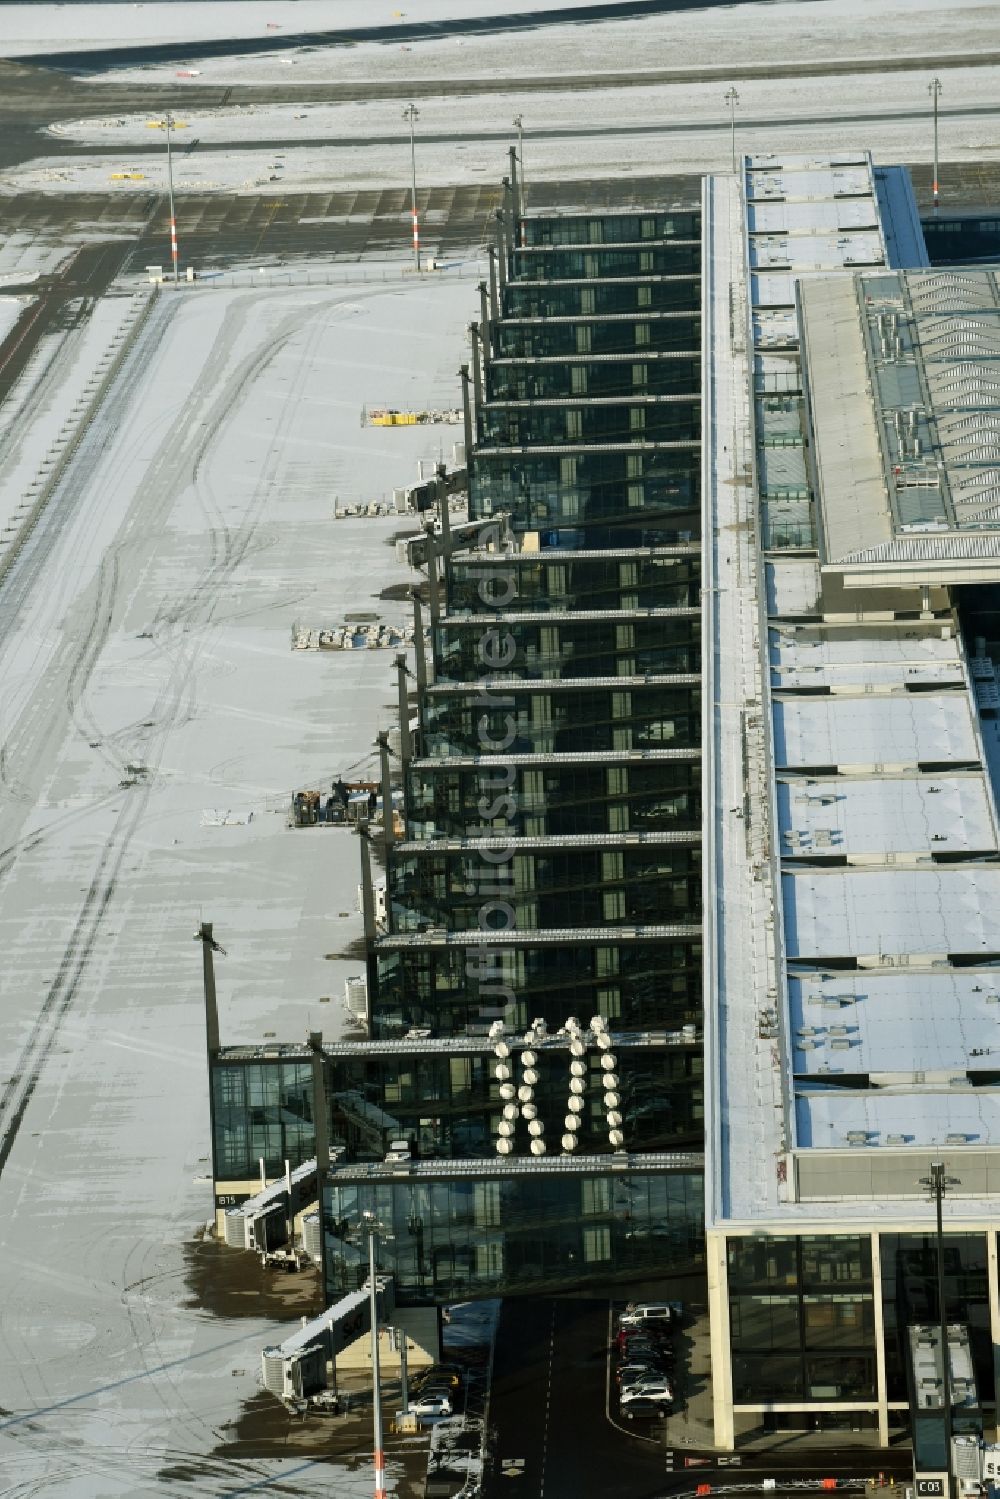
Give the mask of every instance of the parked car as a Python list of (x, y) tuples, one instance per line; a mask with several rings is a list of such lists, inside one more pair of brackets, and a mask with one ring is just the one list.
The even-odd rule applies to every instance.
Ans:
[(646, 1359), (672, 1364), (674, 1360), (674, 1353), (672, 1349), (652, 1340), (636, 1339), (626, 1341), (619, 1350), (619, 1358), (621, 1362), (629, 1362)]
[(421, 1394), (409, 1401), (409, 1410), (411, 1414), (423, 1418), (434, 1418), (451, 1416), (453, 1412), (452, 1402), (445, 1394)]
[(461, 1402), (461, 1393), (441, 1385), (433, 1385), (420, 1388), (413, 1398), (422, 1401), (438, 1398), (446, 1400), (452, 1406), (453, 1412)]
[(625, 1385), (635, 1385), (637, 1380), (650, 1379), (657, 1384), (669, 1385), (672, 1378), (672, 1370), (664, 1369), (663, 1364), (642, 1364), (636, 1363), (625, 1366), (630, 1372), (619, 1381), (619, 1390), (624, 1390)]
[(434, 1366), (418, 1373), (411, 1381), (411, 1387), (415, 1389), (423, 1389), (430, 1385), (441, 1385), (453, 1390), (460, 1388), (462, 1381), (460, 1373), (455, 1366)]
[(672, 1367), (675, 1362), (673, 1351), (652, 1345), (630, 1345), (621, 1355), (620, 1362), (649, 1361)]
[(664, 1376), (666, 1372), (662, 1365), (649, 1361), (630, 1361), (619, 1366), (616, 1372), (616, 1379), (620, 1387), (633, 1382), (636, 1377)]
[(674, 1397), (673, 1385), (666, 1378), (653, 1376), (637, 1380), (620, 1392), (620, 1399), (622, 1403), (626, 1403), (632, 1399), (640, 1397), (647, 1398), (657, 1398), (672, 1401)]
[(661, 1323), (651, 1321), (641, 1324), (622, 1324), (616, 1336), (619, 1341), (635, 1338), (649, 1339), (666, 1343), (671, 1342), (673, 1337), (673, 1325), (668, 1323)]
[(644, 1397), (637, 1397), (622, 1407), (621, 1414), (628, 1420), (641, 1420), (662, 1419), (669, 1411), (669, 1405), (665, 1402)]
[(638, 1381), (647, 1380), (664, 1381), (669, 1382), (671, 1371), (667, 1370), (661, 1365), (648, 1362), (634, 1362), (623, 1366), (619, 1369), (617, 1377), (619, 1388), (624, 1388)]
[(636, 1340), (650, 1341), (663, 1345), (670, 1345), (673, 1340), (670, 1328), (655, 1327), (651, 1325), (646, 1325), (641, 1327), (624, 1327), (617, 1335), (618, 1341), (623, 1344), (629, 1341)]
[(629, 1304), (619, 1317), (619, 1327), (634, 1326), (652, 1323), (668, 1326), (679, 1320), (682, 1310), (682, 1303), (651, 1303)]

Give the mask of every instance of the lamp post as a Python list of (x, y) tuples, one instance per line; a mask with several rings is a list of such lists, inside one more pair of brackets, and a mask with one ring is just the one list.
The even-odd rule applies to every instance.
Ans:
[(938, 148), (938, 102), (942, 87), (939, 79), (935, 76), (928, 86), (928, 91), (932, 98), (933, 118), (933, 178), (932, 182), (933, 208), (934, 213), (938, 213), (939, 201), (938, 162), (939, 153)]
[(522, 210), (526, 209), (526, 191), (523, 160), (523, 116), (519, 113), (512, 119), (518, 133), (518, 161), (520, 170), (521, 190)]
[(171, 245), (171, 253), (173, 272), (173, 279), (176, 284), (179, 280), (178, 250), (172, 167), (172, 154), (171, 133), (173, 126), (173, 118), (169, 109), (165, 114), (165, 123), (168, 187)]
[(942, 1357), (942, 1386), (945, 1447), (946, 1451), (945, 1464), (948, 1477), (948, 1492), (950, 1497), (955, 1492), (952, 1471), (952, 1408), (951, 1379), (945, 1294), (944, 1252), (942, 1203), (949, 1187), (961, 1185), (960, 1179), (946, 1175), (944, 1162), (931, 1162), (929, 1176), (920, 1178), (918, 1183), (934, 1198), (936, 1210), (937, 1295)]
[(377, 1224), (373, 1213), (365, 1212), (363, 1216), (368, 1237), (369, 1284), (371, 1331), (371, 1345), (373, 1393), (374, 1479), (374, 1499), (386, 1499), (379, 1353), (378, 1296), (376, 1280), (376, 1250)]
[(420, 262), (419, 234), (416, 189), (415, 154), (415, 123), (420, 113), (412, 101), (403, 112), (403, 119), (409, 121), (411, 154), (411, 202), (414, 258), (416, 271), (419, 273), (421, 267)]
[(736, 107), (740, 101), (740, 97), (734, 85), (727, 90), (723, 100), (729, 105), (731, 120), (731, 149), (732, 169), (735, 174), (737, 167), (735, 124), (735, 115)]

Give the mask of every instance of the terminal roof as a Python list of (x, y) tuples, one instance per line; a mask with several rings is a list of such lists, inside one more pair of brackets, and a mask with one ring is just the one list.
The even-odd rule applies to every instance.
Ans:
[[(1000, 1141), (1000, 965), (1000, 868), (991, 760), (1000, 765), (1000, 735), (979, 705), (1000, 706), (1000, 686), (989, 662), (969, 663), (943, 581), (929, 573), (907, 594), (890, 570), (833, 570), (832, 561), (883, 546), (935, 556), (939, 538), (933, 495), (957, 492), (959, 460), (988, 507), (986, 408), (998, 340), (992, 271), (964, 280), (928, 270), (910, 190), (902, 174), (874, 168), (865, 152), (824, 157), (746, 157), (738, 184), (713, 178), (706, 187), (704, 309), (707, 351), (704, 452), (706, 772), (714, 811), (706, 836), (706, 1173), (709, 1222), (767, 1227), (919, 1220), (927, 1150), (948, 1150), (949, 1169), (968, 1184), (944, 1206), (949, 1221), (989, 1221), (992, 1148)], [(949, 540), (953, 555), (989, 559), (989, 544), (951, 500), (963, 534)], [(929, 443), (944, 466), (944, 478), (925, 495)], [(916, 404), (907, 362), (917, 371), (921, 408), (912, 419), (895, 416)], [(887, 452), (899, 458), (907, 483), (891, 486)], [(808, 380), (797, 349), (801, 308)]]
[(995, 417), (1000, 391), (1000, 283), (994, 268), (898, 271), (810, 283), (801, 288), (801, 315), (815, 459), (824, 568), (838, 570), (855, 588), (882, 577), (900, 583), (1000, 581), (1000, 428)]

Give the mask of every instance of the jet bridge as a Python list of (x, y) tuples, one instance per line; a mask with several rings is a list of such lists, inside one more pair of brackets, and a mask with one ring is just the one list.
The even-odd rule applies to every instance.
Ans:
[(304, 1162), (295, 1171), (287, 1170), (285, 1176), (262, 1190), (239, 1206), (227, 1211), (224, 1218), (224, 1242), (231, 1247), (255, 1250), (266, 1255), (274, 1252), (291, 1243), (291, 1225), (303, 1212), (318, 1202), (317, 1162), (313, 1158)]
[[(342, 1298), (323, 1313), (294, 1332), (280, 1344), (265, 1348), (262, 1353), (263, 1385), (270, 1393), (285, 1401), (306, 1400), (329, 1388), (328, 1366), (335, 1362), (336, 1355), (371, 1329), (371, 1309), (368, 1285)], [(395, 1307), (392, 1277), (375, 1276), (378, 1325), (384, 1328), (391, 1318)]]

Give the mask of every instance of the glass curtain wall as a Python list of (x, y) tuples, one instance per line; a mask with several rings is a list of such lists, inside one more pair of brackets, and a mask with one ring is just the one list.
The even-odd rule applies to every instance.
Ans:
[(611, 279), (651, 275), (667, 275), (696, 272), (700, 267), (700, 241), (675, 239), (664, 243), (633, 246), (622, 244), (615, 246), (589, 245), (585, 247), (537, 247), (517, 248), (514, 253), (515, 273), (520, 280), (568, 280), (582, 277)]
[(496, 576), (511, 577), (512, 595), (493, 612), (501, 615), (520, 610), (536, 613), (569, 610), (601, 611), (699, 607), (701, 570), (700, 552), (691, 546), (682, 553), (639, 553), (629, 556), (580, 553), (559, 555), (523, 553), (514, 558), (483, 559), (456, 559), (449, 569), (449, 614), (483, 613), (483, 593), (500, 599), (505, 591), (495, 581)]
[(701, 765), (697, 752), (686, 752), (686, 758), (631, 762), (519, 763), (509, 760), (493, 773), (502, 775), (506, 799), (495, 820), (487, 820), (497, 801), (489, 765), (456, 767), (425, 762), (410, 767), (407, 778), (408, 834), (411, 839), (476, 836), (498, 831), (520, 836), (699, 830), (701, 823)]
[(753, 1405), (769, 1401), (861, 1401), (876, 1396), (875, 1317), (870, 1240), (867, 1236), (736, 1237), (727, 1241), (734, 1402)]
[[(600, 849), (547, 843), (538, 848), (519, 848), (506, 863), (487, 862), (476, 848), (448, 851), (426, 842), (415, 852), (394, 849), (390, 867), (390, 932), (420, 931), (429, 926), (455, 932), (554, 929), (646, 923), (689, 923), (701, 920), (701, 848), (690, 844), (626, 845)], [(481, 886), (486, 885), (495, 910), (487, 910)], [(492, 898), (502, 889), (502, 901)]]
[(563, 1289), (595, 1287), (676, 1266), (688, 1269), (703, 1260), (703, 1179), (696, 1173), (561, 1175), (543, 1172), (404, 1182), (351, 1181), (344, 1172), (326, 1189), (323, 1225), (328, 1236), (327, 1293), (331, 1299), (360, 1287), (367, 1272), (367, 1247), (361, 1229), (362, 1215), (371, 1212), (387, 1231), (379, 1246), (379, 1269), (394, 1276), (397, 1301), (405, 1303), (546, 1290), (556, 1283)]
[(693, 354), (698, 348), (700, 340), (700, 317), (689, 311), (662, 311), (653, 313), (645, 308), (640, 312), (602, 317), (572, 315), (551, 319), (541, 317), (507, 320), (491, 328), (493, 351), (499, 357), (523, 358), (626, 354), (642, 359), (657, 353)]
[[(570, 1016), (602, 1015), (615, 1030), (675, 1029), (701, 1021), (701, 945), (698, 938), (595, 940), (578, 932), (570, 942), (491, 946), (476, 940), (468, 948), (440, 945), (426, 938), (419, 946), (395, 946), (385, 938), (377, 951), (377, 1004), (373, 1028), (373, 1038), (402, 1038), (411, 1028), (430, 1028), (435, 1035), (485, 1031), (493, 1018), (505, 1018), (515, 1029), (522, 1029), (537, 1015), (554, 1031)], [(512, 990), (512, 1000), (500, 995), (503, 989)]]
[(462, 692), (430, 688), (425, 698), (421, 738), (424, 753), (433, 756), (472, 754), (501, 748), (512, 754), (697, 747), (700, 741), (700, 698), (697, 686), (643, 683), (624, 678), (620, 687), (593, 686), (587, 683), (559, 690), (526, 692), (518, 682), (499, 688), (491, 697), (495, 706), (483, 707), (481, 690)]
[(698, 210), (671, 210), (666, 212), (616, 213), (607, 215), (577, 214), (558, 216), (527, 217), (522, 222), (522, 243), (526, 246), (630, 243), (667, 238), (691, 239), (701, 237), (701, 216)]
[[(700, 278), (695, 274), (679, 274), (661, 277), (649, 276), (602, 281), (587, 279), (573, 281), (547, 282), (542, 280), (509, 283), (504, 298), (505, 316), (513, 318), (540, 318), (690, 311), (700, 310)], [(586, 352), (578, 343), (577, 352)]]
[[(468, 1159), (494, 1156), (502, 1107), (491, 1052), (461, 1052), (331, 1056), (326, 1066), (331, 1118), (331, 1145), (344, 1147), (347, 1160), (383, 1161), (392, 1139), (407, 1139), (416, 1158)], [(692, 1047), (622, 1047), (617, 1056), (623, 1131), (629, 1151), (700, 1148), (703, 1112), (701, 1052)], [(561, 1135), (570, 1092), (569, 1053), (563, 1048), (537, 1051), (535, 1104), (549, 1140)], [(601, 1071), (596, 1055), (588, 1057), (578, 1148), (589, 1153), (607, 1150), (608, 1136)], [(527, 1127), (522, 1124), (519, 1148), (527, 1149)]]
[[(517, 619), (503, 622), (490, 634), (503, 649), (506, 662), (498, 677), (549, 679), (699, 672), (700, 668), (700, 615), (693, 610), (687, 618), (665, 614), (649, 616), (623, 612), (616, 618), (597, 620), (576, 618), (537, 622)], [(446, 621), (434, 630), (435, 671), (437, 681), (474, 681), (483, 676), (484, 623), (480, 618), (467, 621)]]
[(311, 1061), (263, 1061), (250, 1064), (212, 1062), (211, 1078), (214, 1130), (213, 1150), (215, 1179), (244, 1180), (258, 1178), (262, 1159), (269, 1179), (283, 1173), (288, 1160), (293, 1170), (315, 1154)]

